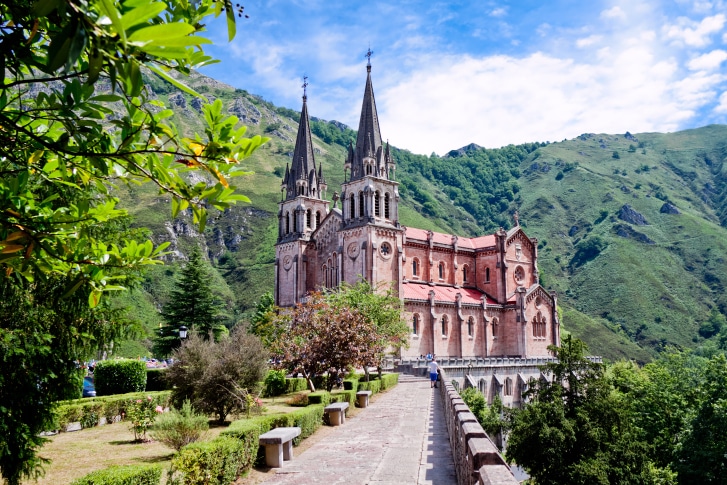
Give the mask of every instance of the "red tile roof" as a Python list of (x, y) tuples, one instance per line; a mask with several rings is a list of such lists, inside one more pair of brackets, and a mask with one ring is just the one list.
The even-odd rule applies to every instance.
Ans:
[[(433, 290), (436, 293), (434, 297), (436, 302), (447, 302), (454, 303), (456, 300), (456, 293), (462, 294), (462, 303), (471, 304), (481, 304), (482, 298), (486, 294), (476, 289), (468, 288), (456, 288), (449, 286), (439, 286), (437, 285), (431, 286), (425, 283), (405, 282), (403, 285), (403, 294), (405, 300), (429, 300), (429, 292)], [(496, 301), (487, 296), (487, 304), (496, 304)]]
[[(458, 246), (463, 248), (476, 249), (490, 247), (495, 245), (495, 237), (494, 233), (489, 235), (481, 236), (474, 238), (458, 237)], [(414, 239), (424, 241), (428, 241), (428, 235), (426, 230), (415, 228), (411, 228), (407, 227), (405, 234), (407, 239)], [(452, 246), (453, 241), (453, 235), (433, 232), (433, 239), (434, 243)]]

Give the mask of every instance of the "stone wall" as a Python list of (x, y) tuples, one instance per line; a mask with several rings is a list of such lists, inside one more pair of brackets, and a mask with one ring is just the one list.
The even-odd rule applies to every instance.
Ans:
[(448, 380), (443, 370), (439, 388), (443, 401), (443, 405), (450, 443), (457, 475), (458, 485), (515, 485), (519, 484), (509, 467), (475, 417), (453, 386)]

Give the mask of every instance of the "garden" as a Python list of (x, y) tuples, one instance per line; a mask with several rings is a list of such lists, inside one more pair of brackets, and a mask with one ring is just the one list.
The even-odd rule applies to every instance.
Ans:
[[(237, 395), (238, 404), (221, 422), (215, 413), (198, 412), (187, 399), (176, 408), (173, 390), (145, 391), (72, 400), (61, 403), (57, 406), (53, 433), (39, 454), (51, 461), (44, 476), (37, 481), (25, 480), (24, 485), (69, 484), (78, 485), (155, 484), (254, 484), (267, 478), (263, 450), (258, 444), (259, 435), (277, 427), (296, 426), (301, 427), (301, 435), (293, 441), (297, 448), (325, 424), (323, 407), (332, 402), (348, 401), (350, 413), (356, 414), (355, 395), (358, 390), (371, 390), (375, 394), (397, 384), (398, 374), (371, 375), (367, 383), (363, 374), (351, 373), (343, 381), (340, 390), (310, 392), (306, 378), (286, 377), (283, 371), (270, 370), (259, 384), (260, 395), (240, 400)], [(140, 369), (142, 363), (134, 361), (118, 361), (98, 368), (95, 373), (104, 376), (104, 367), (115, 367), (117, 377), (131, 373), (118, 372), (118, 368)], [(162, 381), (156, 376), (148, 380), (148, 387), (159, 386)], [(325, 376), (319, 376), (317, 382), (325, 388)]]

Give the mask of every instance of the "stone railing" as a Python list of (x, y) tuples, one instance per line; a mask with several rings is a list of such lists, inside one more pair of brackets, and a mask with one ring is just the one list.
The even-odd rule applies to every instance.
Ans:
[(518, 485), (517, 481), (506, 462), (452, 384), (447, 381), (446, 374), (442, 370), (442, 379), (440, 383), (440, 388), (450, 444), (452, 450), (458, 485)]

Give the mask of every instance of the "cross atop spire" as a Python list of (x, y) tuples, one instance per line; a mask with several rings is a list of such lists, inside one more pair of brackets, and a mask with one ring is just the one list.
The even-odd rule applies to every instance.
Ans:
[(371, 70), (371, 64), (370, 59), (374, 52), (370, 49), (370, 45), (369, 47), (366, 54), (365, 53), (365, 57), (367, 57), (367, 72), (370, 72)]
[(302, 87), (304, 91), (303, 94), (303, 100), (305, 101), (307, 98), (307, 86), (309, 85), (307, 81), (308, 78), (305, 74), (303, 78), (304, 82), (302, 86)]

